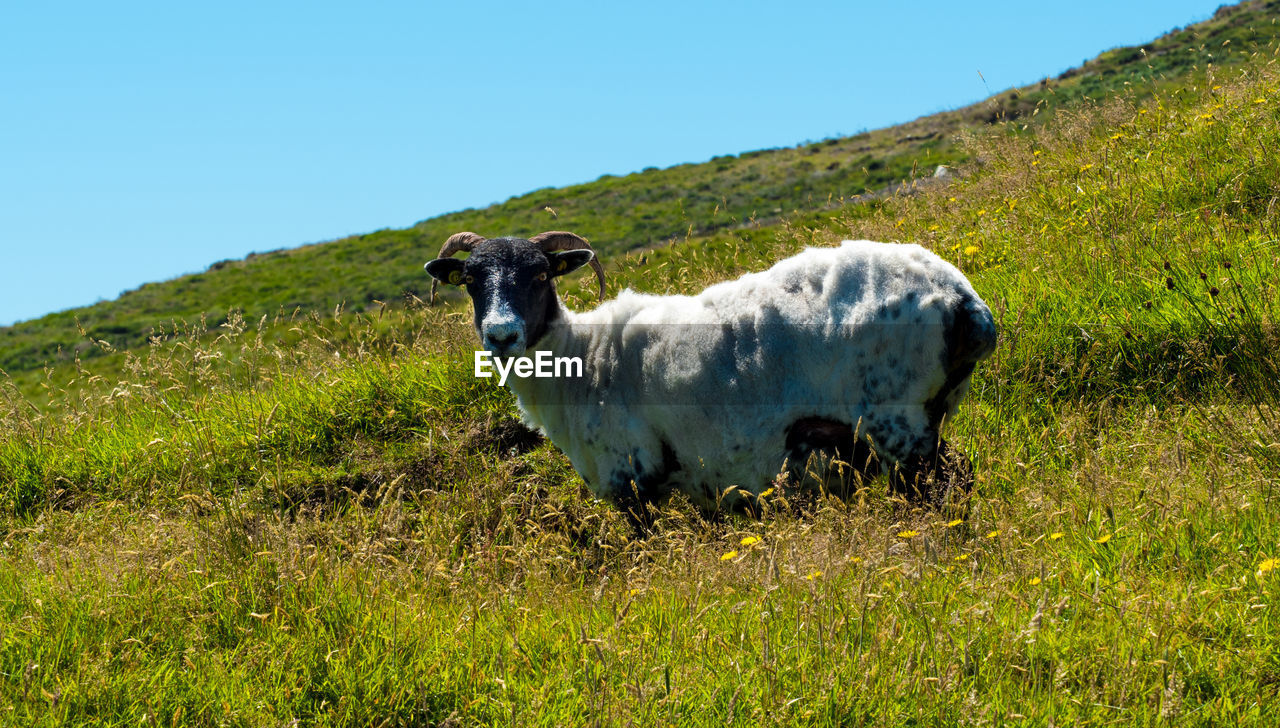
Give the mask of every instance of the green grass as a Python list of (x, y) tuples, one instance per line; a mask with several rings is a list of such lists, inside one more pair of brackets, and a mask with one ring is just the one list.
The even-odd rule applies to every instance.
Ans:
[[(1152, 88), (1152, 95), (1061, 109), (1040, 126), (1005, 124), (967, 138), (956, 152), (975, 161), (956, 182), (856, 205), (802, 212), (765, 227), (724, 227), (669, 246), (611, 255), (611, 284), (658, 292), (690, 291), (843, 236), (921, 242), (960, 264), (998, 316), (1002, 337), (947, 436), (973, 457), (979, 482), (960, 519), (888, 498), (881, 481), (842, 500), (784, 487), (764, 499), (762, 515), (706, 517), (678, 498), (662, 507), (652, 532), (638, 537), (614, 507), (592, 499), (559, 450), (513, 438), (511, 395), (469, 372), (474, 334), (467, 305), (394, 307), (193, 325), (146, 349), (110, 353), (111, 377), (82, 367), (51, 371), (38, 404), (8, 381), (0, 389), (0, 725), (195, 725), (1270, 725), (1280, 710), (1280, 579), (1278, 343), (1280, 79), (1262, 54), (1233, 69)], [(578, 276), (561, 291), (575, 309), (591, 305), (589, 276)]]

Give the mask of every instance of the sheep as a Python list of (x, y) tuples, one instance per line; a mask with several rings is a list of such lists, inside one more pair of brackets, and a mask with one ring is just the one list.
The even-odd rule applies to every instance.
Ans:
[[(567, 310), (556, 295), (554, 279), (591, 264), (604, 298), (605, 274), (588, 241), (572, 233), (552, 230), (529, 238), (485, 238), (470, 232), (452, 235), (425, 270), (437, 281), (465, 287), (473, 303), (475, 327), (485, 351), (499, 361), (545, 352), (586, 362), (581, 379), (514, 377), (507, 379), (525, 423), (543, 433), (562, 450), (595, 495), (615, 501), (634, 516), (677, 489), (708, 510), (745, 503), (787, 474), (797, 478), (812, 453), (851, 465), (863, 479), (886, 467), (893, 489), (911, 499), (940, 503), (947, 488), (969, 488), (973, 478), (966, 459), (939, 437), (939, 429), (966, 392), (974, 366), (994, 351), (997, 330), (990, 311), (960, 270), (919, 245), (846, 240), (837, 247), (810, 248), (765, 270), (710, 286), (697, 295), (652, 295), (626, 290), (587, 313)], [(470, 251), (465, 261), (451, 256)]]

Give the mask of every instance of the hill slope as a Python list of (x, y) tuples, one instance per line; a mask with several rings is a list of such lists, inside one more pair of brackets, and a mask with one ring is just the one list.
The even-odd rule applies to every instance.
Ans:
[(958, 131), (1012, 119), (1035, 124), (1058, 111), (1118, 92), (1138, 97), (1202, 72), (1211, 65), (1231, 66), (1268, 49), (1280, 32), (1274, 21), (1279, 4), (1273, 0), (1222, 8), (1213, 19), (1172, 32), (1144, 46), (1110, 50), (1082, 66), (1031, 87), (1004, 92), (974, 106), (921, 118), (900, 126), (812, 144), (719, 157), (703, 163), (648, 170), (559, 189), (538, 190), (483, 209), (466, 210), (426, 220), (404, 230), (388, 230), (213, 264), (206, 272), (142, 286), (111, 301), (58, 313), (0, 329), (0, 369), (14, 375), (81, 356), (93, 358), (105, 350), (90, 343), (100, 341), (117, 350), (142, 346), (163, 321), (204, 319), (216, 327), (235, 309), (251, 320), (290, 311), (362, 310), (375, 301), (396, 301), (407, 295), (420, 296), (429, 283), (420, 266), (446, 236), (464, 228), (492, 235), (556, 228), (571, 229), (590, 238), (604, 255), (766, 222), (798, 212), (833, 209), (843, 201), (966, 158), (954, 139)]

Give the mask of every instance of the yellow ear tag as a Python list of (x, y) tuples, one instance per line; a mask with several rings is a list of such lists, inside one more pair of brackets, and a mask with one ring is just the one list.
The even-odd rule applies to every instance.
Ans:
[(449, 284), (454, 285), (460, 285), (462, 281), (462, 275), (461, 271), (455, 270), (449, 274), (448, 279)]
[(567, 262), (563, 260), (558, 263), (557, 271), (564, 271), (567, 267)]

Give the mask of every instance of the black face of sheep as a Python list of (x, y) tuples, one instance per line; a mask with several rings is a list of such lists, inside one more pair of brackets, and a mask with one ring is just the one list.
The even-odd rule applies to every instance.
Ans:
[[(470, 232), (456, 234), (447, 240), (437, 259), (425, 264), (425, 270), (433, 276), (432, 295), (433, 300), (436, 281), (465, 286), (473, 302), (475, 326), (483, 347), (496, 356), (517, 357), (537, 343), (560, 311), (553, 280), (589, 263), (595, 270), (603, 297), (604, 287), (603, 270), (586, 240), (572, 233), (551, 231), (527, 239), (506, 237), (489, 240)], [(450, 257), (459, 252), (471, 252), (470, 258), (460, 260)]]

